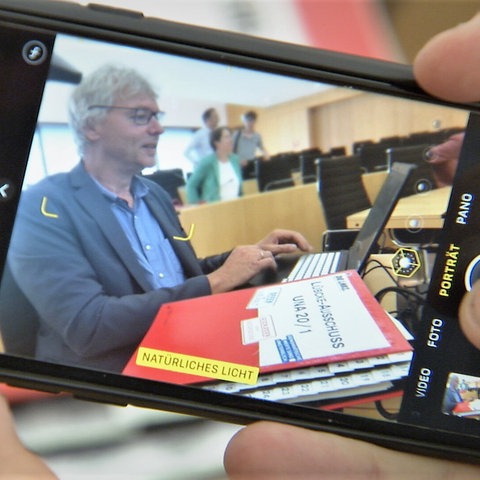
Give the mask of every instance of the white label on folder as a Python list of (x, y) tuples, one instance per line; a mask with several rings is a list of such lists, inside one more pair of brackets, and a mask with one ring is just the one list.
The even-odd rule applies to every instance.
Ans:
[(265, 315), (258, 318), (254, 318), (241, 321), (242, 344), (246, 345), (254, 343), (258, 343), (261, 339), (275, 338), (276, 336), (275, 328), (272, 317), (269, 315)]
[(266, 287), (258, 289), (253, 296), (246, 308), (249, 309), (257, 309), (261, 307), (274, 306), (280, 294), (281, 288), (277, 286), (275, 287)]
[(263, 338), (260, 342), (260, 367), (325, 358), (327, 362), (338, 361), (334, 358), (345, 358), (351, 355), (359, 357), (359, 353), (390, 347), (389, 339), (385, 336), (362, 299), (353, 287), (349, 275), (336, 274), (306, 281), (282, 284), (282, 290), (273, 303), (258, 305), (258, 317), (272, 316), (276, 338)]

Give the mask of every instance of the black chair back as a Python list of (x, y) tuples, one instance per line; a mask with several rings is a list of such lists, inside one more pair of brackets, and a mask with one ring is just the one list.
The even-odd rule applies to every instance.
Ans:
[(178, 188), (185, 186), (185, 181), (184, 177), (183, 170), (179, 168), (164, 170), (159, 170), (151, 174), (145, 175), (145, 177), (153, 181), (159, 185), (168, 192), (174, 204), (182, 205), (182, 201), (178, 192)]
[(398, 162), (414, 164), (416, 167), (412, 172), (408, 180), (401, 193), (401, 197), (422, 193), (436, 188), (433, 165), (429, 163), (426, 154), (431, 145), (427, 144), (421, 144), (410, 146), (403, 146), (387, 149), (387, 155), (389, 170), (394, 162)]
[(346, 217), (351, 214), (371, 207), (362, 179), (362, 170), (360, 164), (360, 158), (354, 154), (353, 156), (333, 157), (330, 158), (320, 157), (318, 163), (318, 191), (324, 213), (328, 230), (346, 228)]
[(293, 186), (292, 172), (299, 169), (299, 155), (296, 153), (287, 153), (283, 154), (279, 154), (270, 158), (269, 160), (256, 159), (256, 170), (258, 189), (260, 192), (289, 187)]
[(316, 182), (317, 178), (317, 160), (322, 154), (320, 149), (311, 148), (313, 149), (302, 151), (299, 156), (300, 164), (300, 171), (303, 184), (312, 183)]

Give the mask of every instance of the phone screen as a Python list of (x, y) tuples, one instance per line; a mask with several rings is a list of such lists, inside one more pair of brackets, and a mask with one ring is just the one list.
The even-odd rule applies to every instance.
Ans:
[[(480, 127), (476, 115), (463, 108), (404, 98), (329, 82), (327, 74), (282, 74), (278, 65), (253, 68), (198, 48), (150, 48), (76, 34), (29, 29), (4, 24), (1, 31), (0, 53), (6, 74), (0, 77), (2, 156), (0, 178), (3, 272), (0, 295), (3, 377), (15, 382), (11, 371), (46, 369), (68, 390), (68, 372), (82, 372), (77, 378), (91, 377), (107, 388), (117, 389), (121, 378), (135, 379), (128, 385), (153, 393), (165, 382), (201, 390), (220, 407), (226, 394), (234, 397), (237, 410), (257, 399), (261, 405), (298, 406), (313, 423), (323, 412), (378, 420), (381, 424), (414, 425), (465, 435), (464, 445), (479, 446), (480, 393), (479, 355), (458, 330), (456, 312), (459, 301), (478, 276), (479, 253), (475, 235), (478, 213), (475, 148)], [(204, 273), (226, 259), (215, 255), (231, 251), (237, 244), (254, 244), (276, 227), (300, 231), (319, 252), (325, 230), (360, 228), (393, 170), (396, 161), (415, 165), (399, 190), (389, 196), (394, 209), (371, 246), (367, 243), (365, 267), (360, 271), (348, 269), (294, 281), (285, 281), (294, 265), (284, 256), (277, 257), (279, 268), (231, 292), (207, 296)], [(330, 195), (338, 207), (352, 192), (346, 169), (358, 176), (367, 204), (358, 203), (335, 224), (322, 196), (321, 169), (328, 159), (347, 165), (337, 173)], [(208, 197), (208, 184), (194, 184), (207, 156), (218, 155), (224, 147), (237, 166), (215, 177), (236, 186), (220, 188), (227, 197)], [(122, 172), (136, 171), (135, 189), (112, 191), (109, 163)], [(205, 114), (213, 111), (229, 137), (198, 146), (208, 127)], [(132, 71), (139, 79), (133, 89), (111, 99), (106, 80), (113, 91)], [(79, 93), (80, 86), (106, 68), (112, 73), (87, 92)], [(150, 252), (168, 252), (154, 259)], [(18, 202), (18, 210), (5, 207)]]

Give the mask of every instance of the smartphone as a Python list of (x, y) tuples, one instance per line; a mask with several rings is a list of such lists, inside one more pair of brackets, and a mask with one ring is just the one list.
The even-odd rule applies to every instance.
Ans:
[[(430, 97), (418, 87), (408, 66), (146, 18), (139, 12), (42, 0), (0, 0), (0, 124), (0, 273), (0, 332), (2, 340), (0, 379), (7, 384), (51, 392), (68, 392), (79, 398), (121, 405), (131, 404), (243, 424), (258, 420), (271, 420), (352, 437), (401, 450), (471, 462), (480, 461), (480, 365), (478, 352), (463, 337), (457, 325), (456, 308), (478, 273), (477, 210), (475, 178), (479, 104), (456, 105)], [(165, 111), (155, 164), (141, 174), (146, 177), (167, 170), (181, 170), (185, 179), (193, 169), (183, 154), (195, 130), (201, 126), (201, 113), (213, 107), (234, 133), (241, 125), (241, 114), (253, 110), (258, 114), (257, 128), (273, 163), (288, 155), (295, 160), (289, 171), (299, 175), (301, 159), (336, 155), (361, 157), (362, 145), (394, 147), (443, 143), (454, 133), (466, 132), (463, 148), (447, 181), (417, 195), (415, 205), (430, 205), (432, 195), (441, 194), (440, 212), (431, 224), (429, 214), (412, 207), (399, 228), (412, 233), (434, 229), (439, 235), (434, 242), (401, 244), (385, 240), (379, 252), (394, 258), (394, 264), (373, 259), (364, 272), (343, 272), (318, 279), (245, 288), (218, 295), (157, 294), (157, 289), (136, 280), (144, 273), (137, 256), (124, 257), (132, 248), (112, 211), (95, 204), (101, 187), (89, 180), (96, 194), (81, 194), (72, 175), (83, 167), (69, 124), (68, 108), (71, 95), (88, 76), (108, 63), (133, 68), (159, 91), (158, 106)], [(269, 222), (301, 230), (318, 249), (326, 226), (314, 183), (304, 182), (227, 201), (197, 206), (178, 205), (166, 214), (176, 229), (165, 236), (175, 252), (202, 257), (232, 249), (235, 242), (258, 240)], [(412, 273), (426, 250), (436, 260), (419, 282), (397, 282)], [(353, 295), (371, 317), (348, 310), (329, 289), (332, 281), (341, 295)], [(379, 186), (388, 173), (387, 159), (363, 174), (365, 182)], [(315, 336), (303, 354), (297, 336), (318, 335), (323, 321), (325, 345)], [(446, 394), (456, 396), (456, 408), (445, 407)], [(186, 283), (205, 281), (198, 271)], [(61, 195), (69, 184), (71, 204)], [(244, 179), (255, 182), (254, 167)], [(147, 124), (159, 113), (149, 109)], [(308, 303), (307, 290), (313, 294), (314, 308)], [(369, 285), (368, 280), (378, 273), (380, 280)], [(388, 306), (384, 302), (388, 294), (395, 296)], [(184, 341), (195, 338), (184, 352)], [(335, 303), (339, 310), (325, 313)], [(176, 287), (158, 289), (178, 292)], [(103, 208), (102, 222), (96, 215)], [(238, 232), (229, 238), (229, 228)]]

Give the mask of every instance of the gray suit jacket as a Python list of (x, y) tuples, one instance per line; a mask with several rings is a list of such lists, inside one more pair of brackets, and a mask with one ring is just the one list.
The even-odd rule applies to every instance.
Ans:
[(167, 193), (156, 184), (140, 177), (148, 185), (149, 191), (145, 200), (171, 244), (183, 267), (187, 280), (177, 287), (151, 290), (144, 271), (140, 265), (108, 202), (80, 163), (72, 172), (48, 177), (26, 191), (22, 197), (9, 254), (9, 264), (17, 283), (38, 314), (39, 324), (35, 357), (41, 360), (120, 372), (148, 329), (162, 303), (211, 294), (210, 287), (205, 275), (219, 267), (229, 254), (198, 260), (189, 242), (174, 240), (175, 236), (186, 237)]

